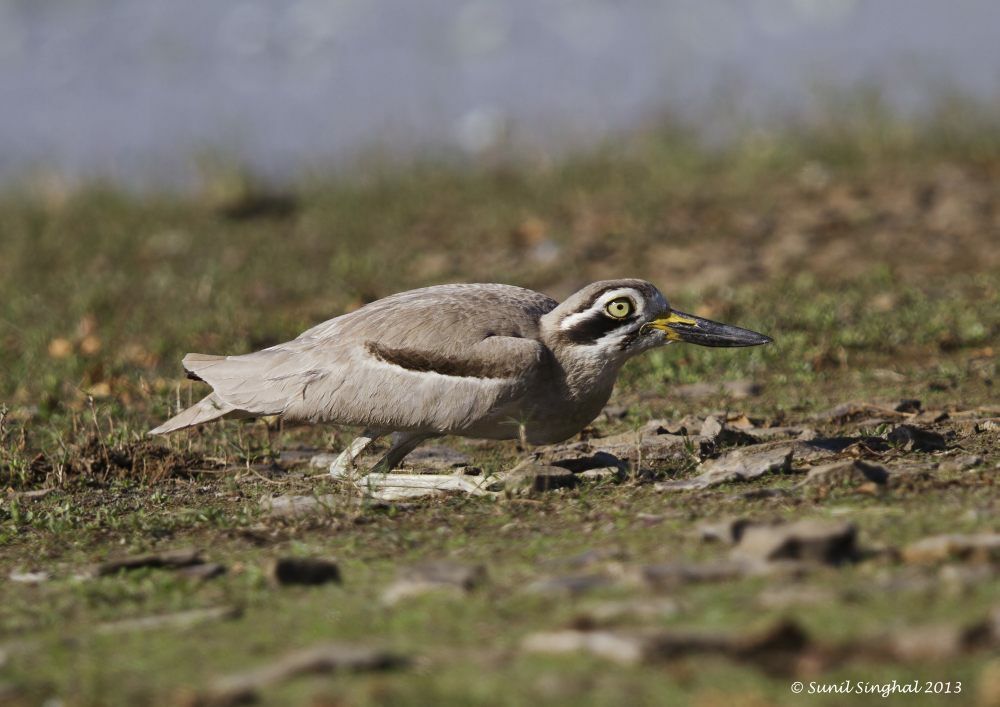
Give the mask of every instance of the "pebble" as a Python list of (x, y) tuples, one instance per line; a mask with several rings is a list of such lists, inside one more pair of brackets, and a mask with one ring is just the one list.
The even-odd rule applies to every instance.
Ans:
[(480, 586), (486, 581), (487, 575), (485, 567), (481, 565), (469, 565), (446, 561), (437, 561), (412, 566), (401, 570), (395, 582), (383, 592), (382, 601), (388, 605), (393, 605), (405, 599), (433, 592), (450, 591), (464, 594)]
[(901, 555), (905, 562), (917, 564), (956, 560), (973, 563), (1000, 563), (1000, 533), (949, 534), (926, 537), (903, 548)]
[(773, 525), (751, 525), (746, 527), (738, 543), (733, 550), (734, 557), (770, 562), (787, 560), (820, 564), (838, 564), (856, 559), (858, 555), (856, 540), (856, 526), (847, 522), (828, 522), (809, 519)]
[(788, 446), (762, 448), (756, 447), (739, 448), (731, 451), (719, 458), (706, 462), (699, 467), (699, 474), (694, 478), (656, 483), (654, 489), (658, 491), (701, 490), (730, 481), (744, 481), (754, 479), (768, 473), (789, 472), (793, 455), (793, 448)]
[(575, 487), (579, 481), (576, 475), (568, 469), (558, 466), (529, 463), (525, 463), (517, 466), (508, 472), (505, 479), (505, 485), (508, 490), (532, 493), (539, 493), (558, 489)]

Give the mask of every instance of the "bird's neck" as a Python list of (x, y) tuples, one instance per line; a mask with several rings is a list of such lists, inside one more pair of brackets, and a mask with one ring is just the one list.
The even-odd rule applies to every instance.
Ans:
[(562, 370), (561, 383), (565, 387), (564, 395), (573, 400), (592, 399), (596, 396), (605, 395), (609, 396), (624, 360), (603, 355), (598, 351), (581, 347), (574, 347), (560, 352), (556, 357)]

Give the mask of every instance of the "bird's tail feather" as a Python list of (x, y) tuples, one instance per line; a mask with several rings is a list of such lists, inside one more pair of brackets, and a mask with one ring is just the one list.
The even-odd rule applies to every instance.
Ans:
[(162, 435), (182, 429), (199, 425), (209, 421), (225, 417), (241, 417), (246, 415), (239, 410), (221, 400), (216, 394), (212, 393), (194, 405), (186, 409), (149, 432), (150, 435)]

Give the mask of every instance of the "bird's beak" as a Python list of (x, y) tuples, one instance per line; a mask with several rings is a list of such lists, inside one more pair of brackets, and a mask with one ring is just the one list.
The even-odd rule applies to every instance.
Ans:
[(753, 331), (705, 319), (671, 309), (668, 314), (643, 326), (663, 331), (669, 341), (681, 341), (711, 347), (745, 347), (766, 344), (773, 341), (770, 337)]

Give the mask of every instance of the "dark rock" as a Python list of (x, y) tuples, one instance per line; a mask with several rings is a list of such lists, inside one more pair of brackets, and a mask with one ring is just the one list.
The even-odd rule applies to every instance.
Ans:
[(933, 431), (907, 424), (900, 424), (887, 434), (888, 441), (900, 447), (906, 451), (938, 451), (947, 448), (947, 442), (943, 435)]
[(179, 549), (153, 554), (148, 554), (111, 559), (97, 565), (89, 572), (93, 576), (107, 576), (118, 572), (146, 568), (178, 568), (201, 564), (205, 562), (202, 551), (195, 549)]
[(627, 462), (607, 452), (598, 451), (590, 455), (555, 459), (551, 462), (552, 466), (561, 467), (575, 473), (580, 473), (591, 470), (598, 469), (614, 468), (624, 472), (628, 471), (629, 466)]
[(919, 399), (901, 399), (893, 407), (894, 412), (916, 414), (921, 411), (922, 404)]
[(279, 558), (273, 563), (270, 574), (277, 583), (283, 585), (318, 585), (332, 582), (340, 584), (341, 576), (339, 566), (334, 561), (318, 558), (285, 557)]

